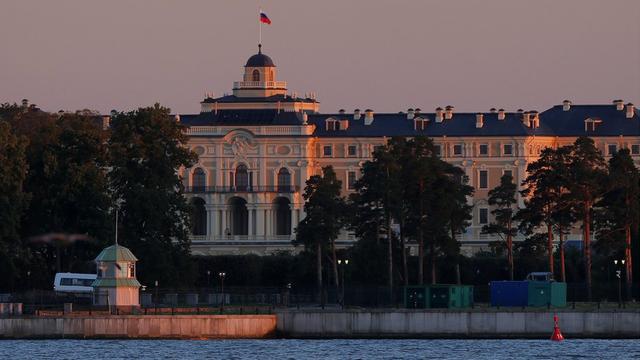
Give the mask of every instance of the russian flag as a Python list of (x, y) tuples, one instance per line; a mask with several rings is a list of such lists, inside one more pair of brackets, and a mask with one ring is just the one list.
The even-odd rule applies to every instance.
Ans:
[(265, 13), (261, 12), (260, 15), (260, 22), (271, 25), (271, 21)]

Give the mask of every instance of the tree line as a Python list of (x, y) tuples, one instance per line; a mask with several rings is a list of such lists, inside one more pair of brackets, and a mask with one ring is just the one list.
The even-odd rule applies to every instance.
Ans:
[[(469, 201), (474, 192), (463, 170), (440, 159), (432, 141), (424, 136), (411, 139), (395, 138), (373, 152), (373, 159), (364, 164), (354, 192), (347, 197), (340, 195), (341, 183), (330, 165), (322, 169), (322, 174), (313, 176), (307, 182), (304, 194), (306, 218), (297, 227), (295, 241), (316, 255), (316, 281), (319, 292), (323, 287), (323, 263), (331, 265), (332, 283), (337, 286), (339, 282), (335, 242), (341, 229), (353, 231), (358, 239), (349, 256), (369, 259), (377, 267), (385, 266), (387, 286), (392, 289), (396, 280), (405, 285), (438, 282), (438, 261), (452, 262), (457, 284), (461, 282), (460, 271), (460, 244), (456, 239), (470, 224), (473, 207)], [(571, 145), (543, 149), (538, 160), (527, 164), (527, 178), (522, 179), (520, 194), (524, 200), (524, 207), (518, 207), (518, 185), (509, 173), (501, 177), (499, 185), (489, 191), (488, 197), (492, 218), (482, 229), (482, 233), (493, 235), (498, 240), (491, 244), (494, 254), (505, 254), (509, 279), (514, 280), (514, 252), (516, 249), (525, 263), (545, 255), (549, 273), (559, 274), (559, 280), (566, 281), (565, 252), (565, 239), (572, 229), (582, 228), (583, 269), (582, 274), (590, 299), (592, 283), (592, 249), (605, 259), (624, 258), (626, 282), (630, 290), (633, 279), (632, 250), (638, 231), (640, 188), (640, 176), (628, 149), (619, 149), (607, 163), (591, 138), (580, 137)], [(415, 275), (409, 274), (407, 252), (409, 240), (417, 246)], [(519, 233), (525, 235), (525, 241), (514, 245), (514, 239)], [(594, 233), (598, 241), (591, 242)]]
[(92, 272), (94, 266), (92, 260), (103, 247), (114, 244), (115, 212), (119, 212), (119, 243), (130, 248), (139, 259), (138, 276), (144, 284), (151, 284), (156, 280), (167, 287), (184, 281), (188, 283), (193, 275), (189, 263), (189, 237), (191, 208), (185, 199), (177, 168), (192, 166), (197, 156), (185, 147), (187, 139), (180, 124), (171, 117), (169, 109), (157, 105), (128, 112), (112, 112), (110, 127), (103, 128), (101, 117), (90, 111), (48, 113), (25, 103), (21, 105), (4, 103), (0, 108), (0, 269), (6, 275), (0, 279), (0, 289), (15, 289), (33, 287), (50, 288), (54, 273), (63, 271)]

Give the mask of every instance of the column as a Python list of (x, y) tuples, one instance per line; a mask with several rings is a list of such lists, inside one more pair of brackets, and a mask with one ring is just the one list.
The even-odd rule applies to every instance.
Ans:
[(298, 213), (298, 209), (294, 208), (292, 203), (291, 225), (291, 234), (290, 238), (292, 239), (295, 238), (295, 230), (298, 224), (299, 218)]
[(267, 208), (265, 211), (266, 215), (266, 237), (269, 238), (273, 235), (272, 226), (272, 210), (271, 208)]
[(226, 216), (226, 209), (222, 208), (220, 211), (221, 222), (220, 233), (221, 237), (224, 238), (226, 237), (226, 230), (228, 226)]
[(213, 218), (216, 212), (213, 205), (206, 204), (206, 209), (206, 240), (210, 241), (213, 237), (214, 233), (214, 218)]
[(251, 206), (253, 207), (248, 207), (248, 236), (251, 237), (255, 235), (254, 228), (253, 230), (254, 219), (255, 207)]
[(265, 215), (264, 205), (260, 204), (262, 205), (256, 206), (256, 212), (257, 216), (256, 223), (256, 234), (261, 240), (264, 239), (265, 232), (264, 223), (265, 219), (264, 215)]

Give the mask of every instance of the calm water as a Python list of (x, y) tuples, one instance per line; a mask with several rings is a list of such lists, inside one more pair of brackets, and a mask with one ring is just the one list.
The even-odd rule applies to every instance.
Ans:
[(625, 359), (640, 358), (640, 340), (567, 340), (558, 344), (547, 340), (204, 340), (200, 341), (160, 340), (125, 341), (115, 340), (39, 340), (32, 341), (21, 340), (0, 340), (0, 359), (204, 359), (406, 359), (574, 359), (579, 358), (602, 359)]

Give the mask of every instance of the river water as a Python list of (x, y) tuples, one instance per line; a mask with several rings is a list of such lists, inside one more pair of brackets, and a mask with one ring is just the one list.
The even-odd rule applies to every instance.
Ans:
[(555, 343), (548, 340), (288, 340), (195, 340), (191, 341), (179, 340), (0, 340), (0, 359), (184, 359), (386, 359), (583, 359), (625, 359), (640, 358), (640, 340), (566, 340), (560, 343)]

